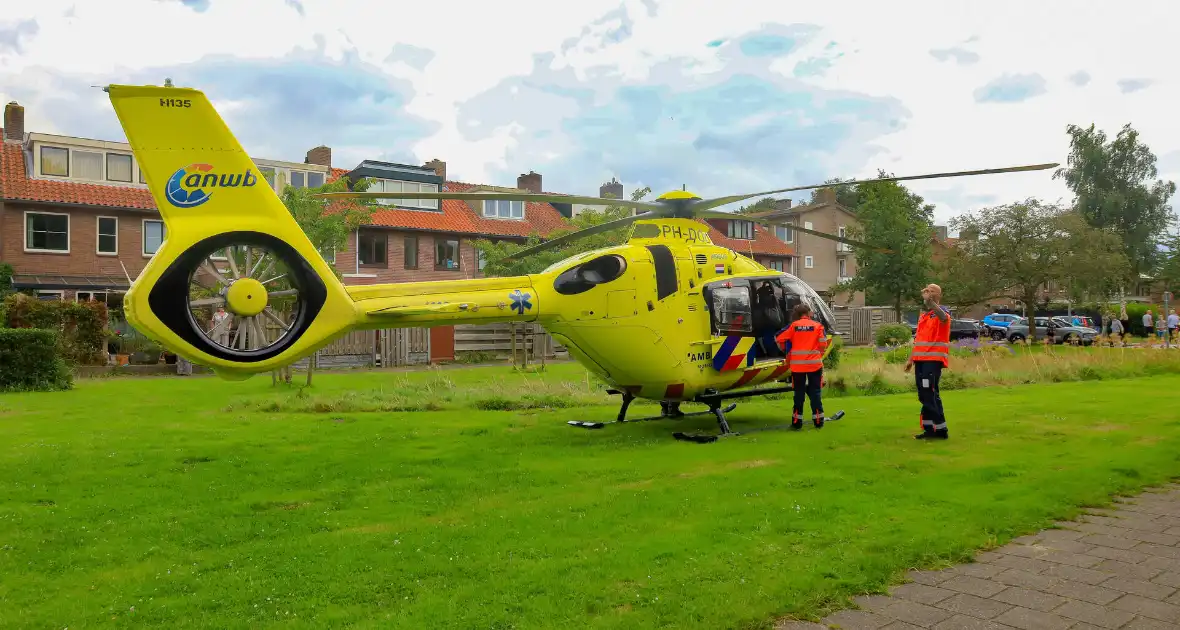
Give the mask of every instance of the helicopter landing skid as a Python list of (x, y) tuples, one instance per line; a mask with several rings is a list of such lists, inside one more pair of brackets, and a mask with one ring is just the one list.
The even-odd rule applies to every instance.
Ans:
[[(679, 404), (663, 405), (663, 413), (657, 416), (629, 419), (625, 418), (628, 407), (636, 397), (628, 392), (620, 392), (616, 390), (607, 390), (611, 394), (620, 394), (624, 398), (616, 421), (606, 422), (566, 421), (571, 426), (588, 429), (602, 429), (608, 424), (628, 423), (664, 420), (675, 420), (716, 413), (711, 409), (707, 411), (684, 413), (679, 410)], [(724, 411), (732, 411), (737, 405), (732, 404), (726, 407)]]
[[(787, 386), (777, 388), (731, 392), (723, 394), (711, 394), (698, 396), (694, 401), (708, 404), (710, 409), (707, 413), (711, 413), (716, 416), (720, 430), (719, 434), (689, 434), (681, 432), (674, 433), (673, 437), (678, 440), (699, 443), (710, 443), (715, 442), (721, 438), (771, 430), (786, 430), (792, 428), (791, 424), (757, 427), (738, 432), (731, 429), (725, 415), (737, 406), (732, 403), (724, 408), (720, 407), (723, 400), (735, 398), (741, 398), (793, 391), (793, 387)], [(845, 412), (841, 410), (831, 417), (825, 418), (825, 422), (838, 420), (844, 416)]]

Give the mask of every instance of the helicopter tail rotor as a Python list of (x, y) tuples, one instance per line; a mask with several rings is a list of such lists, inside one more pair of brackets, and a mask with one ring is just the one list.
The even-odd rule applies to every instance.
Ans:
[(112, 85), (105, 88), (164, 222), (163, 242), (127, 293), (124, 302), (127, 319), (139, 330), (177, 354), (218, 371), (222, 376), (239, 377), (289, 364), (325, 345), (358, 319), (356, 307), (332, 271), (202, 92), (186, 88)]

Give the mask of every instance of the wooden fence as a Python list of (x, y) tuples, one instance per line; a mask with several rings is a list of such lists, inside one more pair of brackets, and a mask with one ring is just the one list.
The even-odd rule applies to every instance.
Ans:
[[(391, 329), (355, 331), (348, 333), (316, 352), (316, 363), (318, 368), (359, 368), (392, 367), (427, 364), (430, 359), (430, 345), (429, 330), (422, 328), (397, 328)], [(295, 368), (306, 368), (309, 359), (303, 359), (295, 364)]]
[(455, 327), (455, 352), (457, 357), (464, 353), (481, 353), (493, 355), (497, 359), (509, 359), (515, 353), (518, 362), (527, 362), (543, 358), (550, 359), (565, 353), (565, 349), (557, 344), (541, 325), (531, 323), (499, 323), (480, 325), (464, 325)]
[(867, 306), (859, 307), (838, 308), (834, 309), (836, 330), (842, 334), (846, 345), (865, 345), (874, 343), (875, 335), (878, 328), (885, 324), (899, 322), (898, 317), (892, 307), (879, 307)]

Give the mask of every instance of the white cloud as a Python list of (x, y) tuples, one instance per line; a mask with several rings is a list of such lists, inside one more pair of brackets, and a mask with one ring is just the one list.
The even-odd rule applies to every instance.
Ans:
[[(36, 19), (37, 31), (20, 39), (21, 49), (0, 50), (0, 98), (19, 93), (47, 94), (60, 86), (43, 72), (74, 75), (98, 84), (132, 70), (189, 63), (211, 54), (277, 59), (300, 47), (338, 59), (352, 49), (366, 62), (413, 83), (417, 94), (405, 112), (440, 123), (440, 130), (411, 147), (419, 159), (444, 158), (453, 177), (484, 182), (503, 166), (507, 151), (517, 143), (510, 128), (501, 128), (479, 142), (466, 141), (456, 124), (458, 106), (511, 76), (530, 74), (535, 53), (554, 53), (553, 66), (585, 70), (607, 64), (626, 77), (641, 77), (669, 55), (697, 59), (696, 73), (715, 71), (724, 45), (710, 48), (707, 43), (736, 37), (770, 23), (819, 25), (819, 33), (799, 55), (825, 59), (803, 79), (820, 87), (899, 99), (911, 114), (899, 131), (873, 140), (887, 149), (842, 177), (872, 176), (879, 167), (901, 175), (1065, 160), (1068, 147), (1065, 125), (1095, 123), (1111, 135), (1130, 121), (1158, 156), (1180, 151), (1180, 129), (1171, 106), (1180, 96), (1170, 46), (1180, 4), (1148, 0), (1114, 3), (1085, 1), (1064, 12), (1049, 3), (910, 0), (903, 11), (879, 2), (803, 3), (744, 0), (664, 0), (653, 17), (649, 0), (627, 0), (624, 20), (618, 0), (480, 2), (464, 0), (393, 4), (376, 0), (301, 0), (302, 15), (285, 0), (209, 0), (208, 9), (199, 13), (173, 0), (43, 0), (6, 7), (0, 30)], [(913, 184), (912, 188), (938, 202), (939, 219), (978, 206), (984, 198), (1008, 201), (1030, 196), (1068, 200), (1069, 191), (1046, 172)], [(1046, 93), (1020, 103), (975, 103), (972, 93), (998, 76), (1036, 73), (1046, 79)], [(82, 134), (70, 118), (52, 118), (28, 102), (28, 128)], [(390, 56), (393, 50), (430, 50), (425, 67)], [(971, 64), (942, 62), (931, 51), (969, 50)], [(1172, 160), (1161, 166), (1161, 176), (1180, 179), (1180, 162)], [(696, 188), (726, 189), (726, 182), (700, 182)], [(774, 65), (788, 75), (799, 60)], [(585, 189), (566, 192), (596, 192), (597, 182), (587, 180)], [(1128, 81), (1147, 86), (1127, 93)], [(1083, 71), (1090, 79), (1083, 85), (1076, 79)], [(624, 26), (630, 37), (614, 35)]]

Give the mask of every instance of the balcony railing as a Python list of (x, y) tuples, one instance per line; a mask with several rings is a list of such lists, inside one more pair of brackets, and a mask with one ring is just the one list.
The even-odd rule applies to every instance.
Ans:
[(838, 254), (852, 253), (852, 246), (846, 243), (839, 242), (835, 242), (836, 250)]

